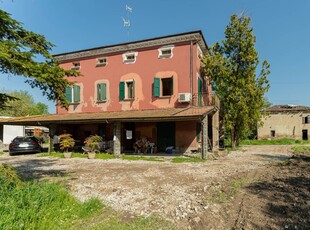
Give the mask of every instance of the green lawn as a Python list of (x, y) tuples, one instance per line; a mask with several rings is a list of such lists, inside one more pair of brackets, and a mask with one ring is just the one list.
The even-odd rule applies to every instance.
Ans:
[(285, 145), (302, 144), (310, 144), (310, 141), (300, 140), (291, 139), (287, 138), (281, 138), (283, 139), (279, 139), (263, 140), (245, 140), (241, 141), (240, 145)]
[(117, 212), (106, 206), (102, 202), (96, 198), (92, 198), (85, 202), (81, 202), (71, 195), (64, 186), (60, 184), (36, 181), (25, 181), (17, 175), (13, 167), (3, 163), (0, 167), (0, 229), (80, 229), (120, 229), (124, 230), (128, 229), (173, 229), (173, 225), (159, 218), (153, 216), (147, 217), (138, 217), (127, 220), (121, 212)]

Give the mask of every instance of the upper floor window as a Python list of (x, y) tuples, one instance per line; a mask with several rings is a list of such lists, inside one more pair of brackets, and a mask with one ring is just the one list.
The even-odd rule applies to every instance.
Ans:
[(167, 78), (156, 78), (155, 76), (154, 80), (153, 89), (153, 94), (155, 97), (168, 96), (172, 96), (173, 94), (173, 77)]
[(100, 57), (102, 58), (97, 58), (97, 61), (96, 66), (98, 67), (99, 66), (103, 66), (107, 65), (107, 58), (105, 57)]
[(164, 46), (166, 47), (162, 47), (158, 49), (159, 55), (158, 53), (158, 58), (172, 58), (173, 54), (173, 50), (174, 46)]
[(79, 70), (81, 66), (80, 67), (80, 62), (75, 62), (71, 63), (73, 64), (71, 67), (72, 70)]
[(137, 52), (129, 52), (131, 53), (126, 53), (122, 55), (123, 59), (123, 63), (127, 64), (131, 63), (135, 63), (136, 62), (136, 58), (138, 54)]
[(309, 121), (309, 117), (307, 115), (306, 117), (302, 117), (302, 122), (303, 124), (307, 124), (310, 123)]
[(80, 101), (80, 86), (78, 85), (74, 85), (72, 86), (66, 87), (65, 92), (66, 96), (66, 100), (70, 103), (79, 103)]
[(105, 101), (106, 99), (106, 84), (104, 83), (100, 83), (98, 84), (97, 85), (97, 101)]
[(134, 99), (134, 95), (135, 89), (134, 84), (134, 80), (130, 80), (126, 81), (120, 82), (119, 87), (119, 96), (120, 100), (129, 99)]

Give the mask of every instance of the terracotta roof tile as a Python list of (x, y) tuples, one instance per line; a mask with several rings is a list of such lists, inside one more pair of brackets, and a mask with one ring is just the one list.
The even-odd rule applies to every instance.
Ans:
[(144, 121), (167, 120), (194, 119), (198, 119), (200, 117), (213, 111), (214, 107), (212, 105), (207, 107), (198, 107), (176, 108), (159, 109), (151, 110), (139, 110), (125, 111), (105, 112), (83, 113), (54, 114), (31, 116), (20, 117), (12, 118), (0, 118), (0, 124), (5, 124), (40, 125), (44, 125), (56, 123), (82, 123), (102, 121)]

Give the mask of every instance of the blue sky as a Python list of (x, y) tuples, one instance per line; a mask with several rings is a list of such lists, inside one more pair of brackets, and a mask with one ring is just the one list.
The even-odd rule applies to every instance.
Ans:
[[(117, 0), (111, 1), (105, 0), (3, 0), (0, 3), (0, 8), (10, 13), (12, 17), (23, 23), (25, 28), (44, 35), (48, 40), (56, 45), (53, 49), (53, 54), (144, 39), (197, 30), (202, 30), (208, 45), (212, 45), (216, 42), (224, 39), (224, 31), (233, 13), (243, 13), (252, 18), (251, 24), (254, 28), (254, 33), (257, 39), (256, 46), (261, 61), (266, 60), (271, 64), (271, 73), (269, 77), (271, 88), (266, 95), (269, 101), (274, 104), (294, 104), (310, 106), (310, 25), (310, 0), (293, 1), (289, 0), (174, 0)], [(0, 90), (28, 90), (33, 96), (36, 102), (42, 102), (48, 105), (50, 113), (55, 113), (54, 102), (48, 101), (38, 89), (32, 89), (27, 85), (22, 77), (0, 75)], [(123, 27), (122, 17), (127, 18), (127, 13), (125, 9), (126, 4), (132, 7), (133, 11), (130, 15), (131, 26), (128, 33), (127, 29)]]

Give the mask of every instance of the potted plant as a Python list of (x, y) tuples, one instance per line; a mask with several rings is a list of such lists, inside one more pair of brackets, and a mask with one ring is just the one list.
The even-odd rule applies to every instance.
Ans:
[(88, 137), (87, 137), (84, 142), (85, 146), (89, 148), (86, 149), (85, 147), (84, 152), (85, 150), (88, 154), (88, 158), (90, 159), (94, 159), (96, 155), (96, 152), (99, 152), (99, 143), (103, 141), (103, 138), (100, 136), (96, 135), (92, 135)]
[(59, 139), (60, 139), (59, 143), (60, 149), (64, 151), (64, 157), (67, 158), (71, 158), (72, 152), (69, 152), (69, 149), (73, 148), (75, 144), (75, 140), (73, 139), (71, 134), (65, 133), (67, 134), (63, 134), (59, 135)]

